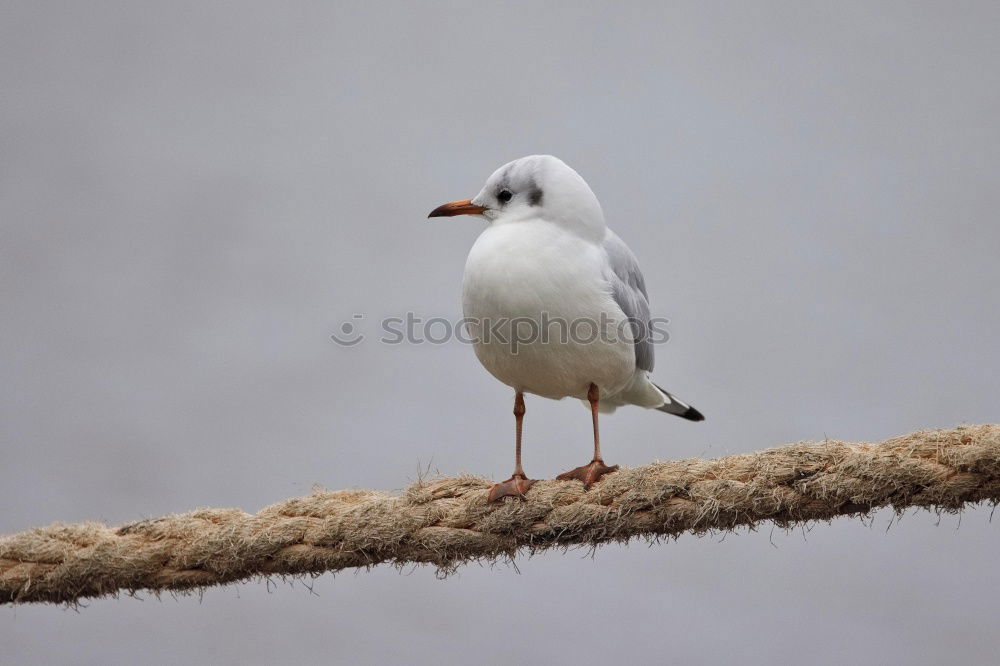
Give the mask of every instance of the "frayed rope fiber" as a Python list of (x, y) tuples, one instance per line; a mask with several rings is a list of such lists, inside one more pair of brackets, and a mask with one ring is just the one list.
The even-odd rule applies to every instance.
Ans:
[(262, 576), (305, 575), (380, 564), (431, 563), (446, 573), (467, 561), (511, 558), (518, 552), (627, 541), (635, 537), (656, 538), (750, 526), (769, 520), (781, 527), (848, 514), (864, 514), (883, 507), (957, 511), (968, 503), (1000, 500), (1000, 425), (981, 425), (915, 433), (873, 445), (825, 441), (709, 460), (692, 459), (655, 463), (610, 474), (585, 493), (579, 481), (538, 481), (523, 501), (509, 498), (495, 505), (485, 501), (491, 481), (469, 476), (418, 482), (399, 495), (367, 490), (325, 491), (275, 504), (253, 515), (234, 509), (205, 509), (112, 527), (97, 523), (55, 524), (0, 538), (0, 603), (77, 601), (121, 592), (189, 590)]

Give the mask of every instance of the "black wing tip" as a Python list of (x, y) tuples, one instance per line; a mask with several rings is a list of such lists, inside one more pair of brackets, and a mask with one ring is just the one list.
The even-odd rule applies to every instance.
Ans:
[(692, 421), (697, 422), (704, 421), (705, 419), (704, 415), (699, 411), (693, 407), (689, 407), (686, 411), (678, 415), (682, 418)]
[[(676, 399), (668, 392), (659, 386), (654, 384), (659, 391), (665, 395), (666, 403), (657, 409), (664, 412), (695, 422), (705, 421), (705, 417), (700, 411)], [(681, 407), (685, 408), (684, 411), (677, 411)]]

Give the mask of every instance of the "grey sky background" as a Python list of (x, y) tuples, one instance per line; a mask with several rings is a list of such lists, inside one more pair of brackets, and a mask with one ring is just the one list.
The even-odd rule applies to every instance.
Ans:
[[(124, 521), (205, 506), (237, 506), (251, 511), (320, 486), (402, 488), (423, 468), (507, 478), (512, 462), (511, 396), (462, 344), (337, 347), (328, 337), (356, 312), (376, 335), (378, 318), (407, 312), (458, 319), (464, 257), (482, 226), (472, 218), (426, 221), (426, 212), (442, 202), (473, 196), (494, 167), (527, 153), (558, 154), (589, 180), (610, 224), (639, 256), (656, 316), (670, 317), (672, 339), (658, 348), (656, 379), (708, 415), (699, 425), (635, 407), (602, 421), (607, 461), (634, 466), (658, 458), (719, 455), (814, 439), (876, 440), (918, 429), (997, 421), (999, 307), (1000, 5), (993, 3), (259, 3), (6, 2), (0, 11), (0, 534), (61, 520)], [(871, 527), (850, 519), (791, 533), (771, 531), (539, 556), (512, 567), (467, 567), (443, 582), (429, 568), (324, 576), (312, 586), (255, 583), (208, 591), (199, 597), (95, 600), (78, 612), (56, 607), (0, 608), (0, 663), (577, 663), (986, 663), (993, 660), (1000, 537), (987, 508), (955, 516), (877, 514)], [(530, 475), (548, 478), (588, 460), (590, 420), (577, 402), (528, 399), (524, 461)]]

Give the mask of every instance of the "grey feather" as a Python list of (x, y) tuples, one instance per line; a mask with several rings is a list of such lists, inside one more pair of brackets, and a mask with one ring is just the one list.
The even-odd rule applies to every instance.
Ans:
[(635, 256), (624, 242), (613, 232), (608, 230), (604, 243), (604, 248), (609, 260), (611, 272), (608, 278), (611, 288), (612, 297), (629, 320), (633, 333), (636, 367), (646, 371), (652, 371), (654, 364), (654, 351), (650, 336), (650, 309), (644, 279)]

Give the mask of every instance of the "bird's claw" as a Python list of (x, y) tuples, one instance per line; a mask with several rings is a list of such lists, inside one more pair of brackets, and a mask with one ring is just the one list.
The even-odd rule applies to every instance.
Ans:
[(578, 480), (582, 482), (585, 490), (590, 488), (592, 484), (600, 480), (605, 475), (619, 470), (619, 465), (609, 466), (605, 465), (603, 460), (596, 459), (586, 465), (578, 467), (565, 473), (558, 475), (555, 479), (564, 481), (571, 480)]
[(488, 495), (488, 501), (492, 503), (500, 500), (505, 497), (515, 497), (521, 499), (525, 499), (525, 494), (536, 481), (521, 475), (516, 475), (503, 482), (493, 485), (490, 489)]

